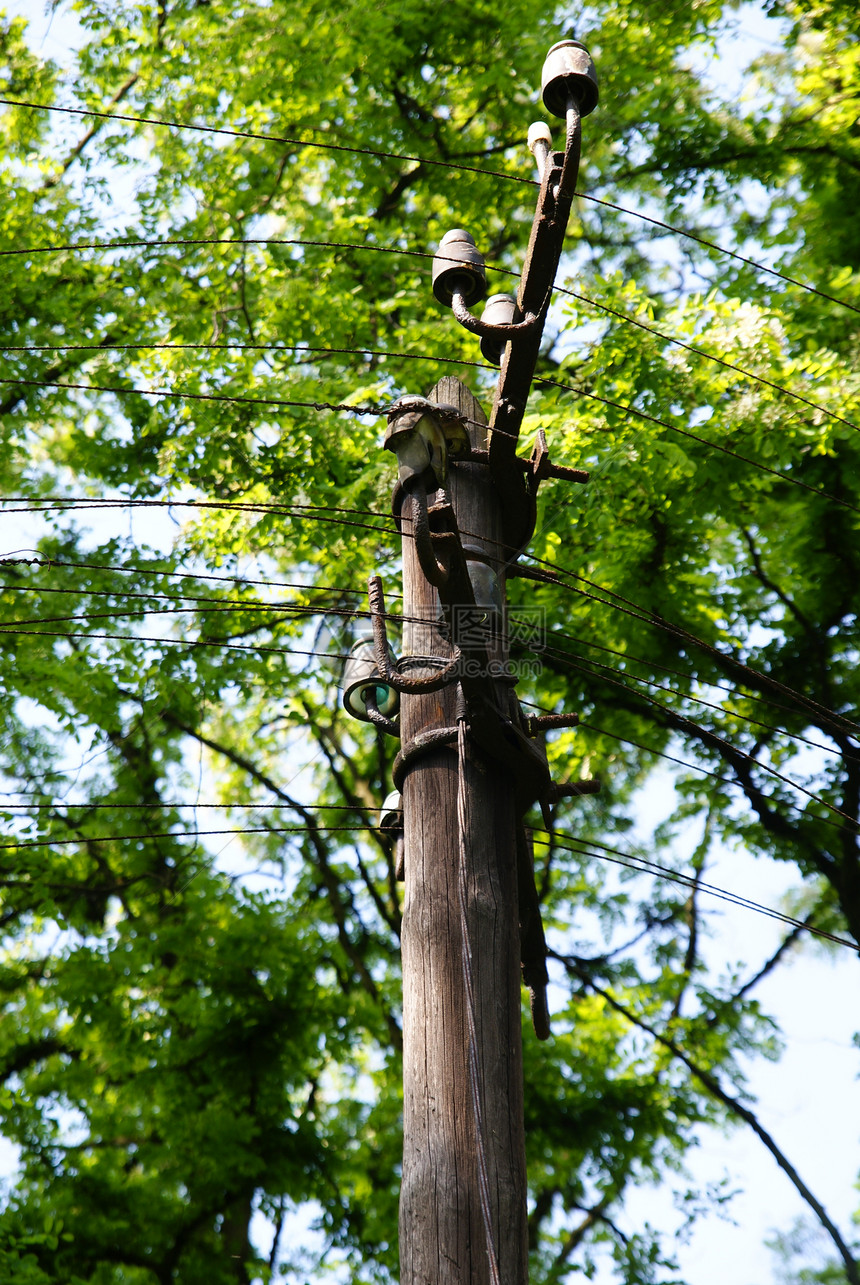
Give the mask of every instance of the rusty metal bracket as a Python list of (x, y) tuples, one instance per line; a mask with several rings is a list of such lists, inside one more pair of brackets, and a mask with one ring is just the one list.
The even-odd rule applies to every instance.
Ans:
[(546, 965), (547, 947), (534, 875), (534, 861), (529, 832), (521, 824), (517, 830), (517, 877), (522, 979), (530, 994), (533, 1025), (538, 1039), (545, 1041), (551, 1034), (546, 992), (549, 979)]
[(581, 143), (581, 123), (579, 110), (571, 103), (567, 115), (568, 131), (564, 153), (546, 151), (540, 190), (517, 299), (519, 314), (537, 313), (540, 323), (526, 332), (512, 336), (504, 352), (490, 422), (489, 458), (494, 480), (505, 509), (506, 542), (512, 549), (523, 549), (534, 529), (534, 494), (515, 465), (517, 441), (539, 354), (548, 304), (557, 271), (578, 174)]
[(455, 727), (439, 727), (419, 734), (403, 746), (396, 756), (392, 768), (392, 780), (396, 789), (402, 792), (403, 786), (408, 769), (415, 761), (439, 749), (456, 743), (459, 730)]
[(365, 703), (368, 718), (371, 723), (390, 735), (398, 739), (400, 738), (400, 731), (397, 723), (379, 711), (376, 695), (372, 687), (368, 687)]
[(368, 599), (374, 639), (374, 653), (381, 680), (400, 693), (417, 694), (437, 691), (457, 680), (462, 659), (459, 648), (455, 647), (455, 655), (437, 675), (428, 678), (406, 677), (390, 664), (389, 649), (385, 619), (385, 606), (381, 577), (372, 574), (368, 583)]
[(579, 725), (579, 714), (554, 714), (530, 716), (526, 716), (526, 728), (529, 736), (535, 737), (549, 730), (573, 728)]
[(541, 481), (548, 478), (561, 479), (579, 483), (586, 483), (589, 479), (588, 471), (552, 464), (544, 429), (538, 429), (529, 461), (520, 461), (527, 467), (527, 483), (532, 494), (536, 494)]
[(548, 803), (556, 803), (563, 799), (596, 794), (601, 791), (601, 781), (591, 778), (587, 778), (577, 782), (552, 783), (546, 797)]
[(541, 320), (538, 313), (526, 313), (522, 320), (504, 324), (487, 322), (474, 316), (469, 309), (460, 290), (455, 290), (452, 296), (451, 308), (457, 321), (466, 329), (481, 338), (494, 337), (507, 341), (517, 335), (525, 333), (539, 325)]

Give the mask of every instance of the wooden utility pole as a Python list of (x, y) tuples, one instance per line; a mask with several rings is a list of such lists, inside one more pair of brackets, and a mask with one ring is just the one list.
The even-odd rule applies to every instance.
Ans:
[[(550, 726), (573, 726), (575, 716), (524, 717), (508, 667), (504, 585), (534, 530), (538, 486), (548, 476), (583, 482), (587, 473), (552, 465), (542, 431), (528, 460), (516, 455), (517, 440), (537, 358), (577, 176), (581, 118), (598, 104), (595, 70), (584, 47), (570, 39), (551, 48), (544, 66), (542, 90), (547, 109), (566, 120), (565, 151), (553, 152), (547, 126), (533, 126), (528, 137), (541, 180), (533, 229), (517, 298), (495, 295), (479, 320), (469, 310), (487, 292), (484, 263), (470, 234), (456, 229), (444, 238), (433, 264), (433, 293), (467, 329), (481, 336), (484, 355), (502, 367), (490, 424), (471, 392), (458, 379), (443, 378), (426, 398), (405, 398), (390, 408), (385, 445), (397, 455), (400, 479), (393, 506), (403, 533), (403, 648), (399, 662), (389, 653), (381, 582), (371, 578), (372, 658), (363, 642), (354, 647), (343, 684), (346, 707), (402, 740), (392, 775), (403, 802), (405, 900), (403, 922), (404, 1149), (400, 1217), (401, 1285), (527, 1285), (527, 1221), (519, 971), (532, 992), (535, 1033), (547, 1039), (545, 940), (522, 815), (536, 801), (546, 812), (560, 796), (589, 792), (594, 783), (554, 786), (538, 736)], [(399, 727), (393, 720), (394, 691), (402, 695)]]
[[(402, 929), (404, 1070), (404, 1147), (400, 1221), (401, 1282), (405, 1285), (484, 1285), (490, 1281), (487, 1244), (480, 1203), (476, 1131), (468, 1064), (468, 1040), (458, 907), (457, 744), (452, 742), (416, 759), (404, 779), (405, 900)], [(480, 1094), (493, 1234), (505, 1285), (526, 1285), (526, 1198), (516, 866), (515, 786), (508, 771), (470, 744), (467, 757), (468, 823), (468, 933), (472, 945)], [(453, 651), (437, 626), (441, 601), (420, 567), (412, 532), (412, 512), (408, 495), (403, 502), (404, 657), (450, 656)], [(504, 584), (502, 517), (486, 464), (464, 463), (451, 466), (450, 493), (461, 532), (482, 533), (468, 540), (482, 548)], [(401, 736), (404, 747), (429, 731), (457, 726), (457, 684), (433, 693), (401, 696)], [(456, 405), (469, 420), (487, 423), (476, 399), (458, 379), (445, 378), (429, 393), (430, 400)], [(469, 426), (473, 449), (486, 450), (486, 433), (474, 424)], [(492, 661), (506, 660), (506, 642), (501, 636), (489, 650)], [(499, 682), (497, 696), (501, 708), (508, 704), (510, 688)], [(407, 672), (430, 675), (433, 669), (418, 665)]]

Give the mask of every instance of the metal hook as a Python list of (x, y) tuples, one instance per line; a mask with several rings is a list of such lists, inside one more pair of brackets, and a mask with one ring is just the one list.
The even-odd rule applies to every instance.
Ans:
[(369, 687), (366, 693), (365, 706), (369, 721), (390, 735), (400, 739), (400, 731), (397, 723), (380, 712), (374, 688)]
[[(458, 677), (461, 658), (460, 648), (455, 647), (453, 657), (437, 675), (425, 678), (410, 678), (394, 671), (390, 663), (385, 618), (384, 598), (381, 579), (378, 575), (371, 575), (368, 584), (368, 596), (374, 639), (375, 658), (381, 679), (399, 693), (413, 694), (428, 693), (440, 690)], [(370, 713), (370, 701), (367, 707)]]
[(493, 324), (477, 318), (471, 313), (460, 290), (454, 290), (451, 301), (451, 308), (458, 322), (469, 331), (483, 338), (492, 337), (506, 340), (514, 336), (525, 333), (534, 328), (540, 320), (538, 315), (528, 312), (521, 322), (506, 324)]
[[(417, 556), (423, 573), (430, 584), (437, 588), (442, 588), (448, 583), (450, 567), (439, 560), (433, 547), (434, 541), (430, 529), (426, 486), (420, 478), (410, 479), (409, 490), (412, 498), (413, 520), (413, 534)], [(441, 538), (446, 538), (447, 532)]]

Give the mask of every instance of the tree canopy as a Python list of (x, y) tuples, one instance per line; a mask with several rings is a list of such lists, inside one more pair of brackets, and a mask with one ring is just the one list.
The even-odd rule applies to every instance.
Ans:
[[(555, 579), (511, 581), (511, 601), (543, 611), (547, 638), (519, 695), (544, 710), (580, 712), (582, 723), (547, 746), (558, 777), (598, 776), (603, 793), (563, 807), (554, 839), (535, 822), (537, 884), (553, 952), (554, 1040), (539, 1045), (524, 1025), (532, 1280), (562, 1283), (609, 1257), (620, 1282), (673, 1280), (672, 1243), (655, 1230), (623, 1231), (617, 1214), (637, 1182), (680, 1174), (686, 1152), (707, 1125), (749, 1127), (787, 1164), (744, 1095), (744, 1057), (776, 1055), (778, 1038), (754, 987), (811, 930), (860, 943), (858, 599), (860, 263), (860, 18), (850, 0), (777, 0), (745, 9), (770, 15), (774, 40), (728, 79), (713, 70), (736, 10), (720, 0), (599, 0), (585, 7), (343, 0), (76, 2), (85, 37), (67, 67), (45, 60), (19, 17), (0, 20), (2, 439), (2, 898), (0, 1130), (19, 1155), (0, 1220), (0, 1274), (15, 1285), (218, 1285), (226, 1281), (395, 1280), (400, 1113), (399, 889), (391, 840), (374, 822), (391, 784), (391, 742), (346, 717), (337, 700), (342, 659), (364, 621), (367, 574), (379, 570), (394, 600), (400, 563), (378, 407), (458, 373), (489, 406), (496, 374), (430, 293), (429, 259), (447, 229), (466, 226), (486, 256), (492, 287), (508, 291), (521, 267), (537, 190), (525, 143), (547, 48), (574, 31), (596, 60), (602, 103), (586, 123), (579, 191), (522, 440), (545, 428), (556, 460), (591, 470), (588, 486), (547, 483), (525, 563)], [(797, 874), (783, 945), (736, 975), (717, 975), (705, 961), (710, 853), (721, 843), (780, 860)], [(821, 1280), (859, 1280), (851, 1242), (795, 1173), (829, 1258)], [(666, 820), (646, 837), (636, 823), (644, 791), (664, 791)]]

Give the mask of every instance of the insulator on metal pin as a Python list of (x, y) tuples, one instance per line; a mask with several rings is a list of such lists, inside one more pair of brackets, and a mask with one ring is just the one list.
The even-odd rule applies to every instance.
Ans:
[(538, 171), (538, 176), (542, 181), (547, 159), (552, 149), (552, 138), (550, 129), (545, 122), (535, 122), (528, 129), (527, 144), (535, 159)]

